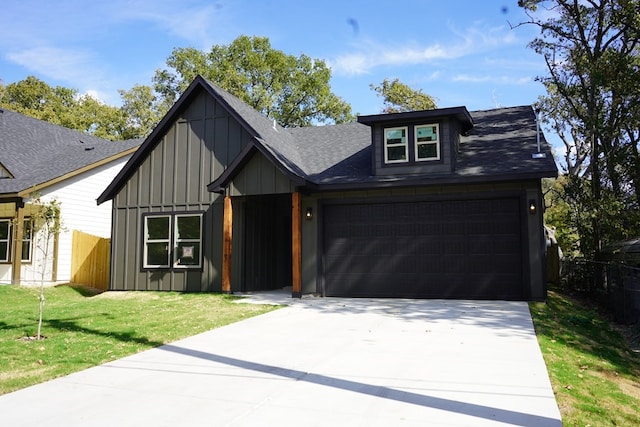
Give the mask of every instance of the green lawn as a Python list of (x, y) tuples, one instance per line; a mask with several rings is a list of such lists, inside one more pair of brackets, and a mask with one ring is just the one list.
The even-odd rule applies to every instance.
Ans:
[[(46, 300), (42, 333), (46, 337), (38, 341), (31, 339), (36, 333), (38, 312), (38, 289), (0, 285), (0, 395), (80, 370), (272, 310), (277, 307), (232, 303), (234, 297), (214, 294), (190, 294), (155, 292), (109, 292), (94, 295), (86, 289), (63, 286), (45, 289)], [(550, 292), (546, 303), (531, 303), (530, 307), (538, 338), (565, 426), (640, 426), (640, 357), (629, 350), (623, 338), (593, 309), (557, 292)]]
[(538, 339), (547, 367), (562, 417), (564, 426), (598, 426), (640, 426), (640, 360), (639, 355), (630, 351), (627, 344), (620, 334), (611, 328), (610, 324), (591, 307), (565, 295), (550, 291), (546, 303), (531, 303), (530, 307)]
[(46, 288), (42, 333), (45, 338), (37, 341), (30, 339), (36, 335), (39, 303), (39, 289), (0, 285), (0, 394), (6, 393), (167, 343), (275, 309), (275, 307), (250, 304), (234, 304), (232, 296), (212, 294), (191, 294), (156, 292), (110, 292), (94, 294), (85, 289), (66, 286)]

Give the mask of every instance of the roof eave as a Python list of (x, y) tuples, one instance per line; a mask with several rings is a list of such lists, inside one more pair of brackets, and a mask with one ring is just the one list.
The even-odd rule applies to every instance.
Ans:
[(271, 152), (264, 148), (256, 139), (252, 139), (236, 157), (223, 173), (218, 178), (206, 186), (209, 192), (221, 193), (240, 172), (255, 153), (258, 152), (265, 156), (274, 166), (297, 186), (302, 187), (316, 187), (313, 183), (284, 167), (281, 162), (274, 158)]

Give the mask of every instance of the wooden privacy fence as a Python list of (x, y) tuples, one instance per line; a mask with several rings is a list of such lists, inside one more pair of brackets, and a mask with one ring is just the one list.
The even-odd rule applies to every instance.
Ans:
[(110, 239), (94, 236), (77, 230), (73, 230), (72, 240), (71, 269), (71, 282), (75, 284), (80, 284), (101, 290), (107, 290), (109, 285), (110, 258)]

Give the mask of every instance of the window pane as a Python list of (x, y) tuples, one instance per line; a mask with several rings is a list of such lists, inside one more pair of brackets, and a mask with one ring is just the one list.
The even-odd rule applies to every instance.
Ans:
[(178, 239), (200, 239), (201, 230), (200, 227), (201, 216), (183, 216), (181, 217), (177, 217)]
[(24, 261), (30, 261), (31, 245), (31, 241), (29, 240), (25, 240), (27, 241), (23, 241), (22, 248), (21, 260)]
[(146, 217), (147, 231), (147, 239), (151, 240), (168, 239), (169, 237), (169, 217)]
[(8, 240), (9, 236), (9, 225), (10, 225), (9, 221), (0, 221), (0, 240)]
[(25, 240), (29, 240), (31, 239), (32, 221), (30, 220), (25, 220), (23, 224), (23, 239)]
[(157, 266), (167, 266), (169, 263), (169, 256), (168, 245), (165, 243), (147, 243), (147, 254), (146, 265)]
[(401, 146), (397, 147), (387, 147), (387, 160), (389, 161), (393, 161), (406, 160), (406, 150), (404, 146)]
[(387, 144), (401, 144), (405, 143), (406, 137), (406, 129), (386, 129), (386, 140)]
[(418, 142), (433, 141), (438, 141), (437, 132), (437, 126), (422, 126), (416, 128), (417, 133), (416, 137)]
[(437, 150), (437, 144), (421, 144), (419, 145), (418, 146), (418, 158), (422, 159), (431, 158), (436, 158), (438, 157)]
[(177, 265), (199, 265), (200, 255), (200, 242), (184, 242), (182, 243), (178, 243), (177, 252)]
[(6, 241), (0, 241), (0, 261), (8, 261), (8, 242)]

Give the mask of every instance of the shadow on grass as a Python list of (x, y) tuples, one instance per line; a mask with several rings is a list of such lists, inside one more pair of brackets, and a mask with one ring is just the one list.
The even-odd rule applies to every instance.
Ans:
[(627, 344), (619, 333), (613, 330), (606, 319), (601, 316), (593, 309), (561, 293), (550, 291), (546, 303), (534, 303), (530, 306), (537, 334), (586, 354), (605, 360), (613, 365), (621, 374), (636, 375), (640, 372), (640, 361), (629, 352)]
[(76, 292), (80, 295), (84, 297), (92, 297), (100, 294), (105, 291), (99, 289), (88, 287), (82, 285), (66, 284), (65, 284), (55, 286), (57, 287), (64, 287), (72, 290)]
[(132, 342), (150, 347), (156, 347), (164, 344), (163, 342), (150, 340), (144, 337), (136, 336), (135, 332), (127, 332), (105, 331), (98, 330), (85, 327), (72, 320), (54, 319), (47, 319), (43, 321), (45, 328), (51, 328), (62, 332), (66, 331), (80, 333), (97, 336), (113, 338), (119, 341), (130, 343)]

